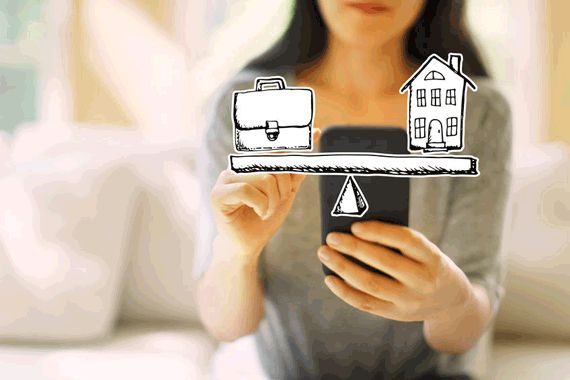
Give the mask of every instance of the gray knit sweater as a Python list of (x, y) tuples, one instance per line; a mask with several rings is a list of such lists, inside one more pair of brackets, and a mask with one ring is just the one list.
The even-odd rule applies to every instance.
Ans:
[[(262, 252), (259, 273), (263, 281), (265, 300), (265, 317), (255, 334), (257, 351), (268, 377), (282, 379), (328, 378), (333, 379), (416, 379), (427, 373), (448, 374), (464, 373), (468, 362), (478, 347), (459, 355), (438, 353), (430, 348), (423, 337), (422, 322), (400, 322), (386, 319), (360, 311), (345, 303), (332, 293), (323, 282), (324, 276), (316, 252), (320, 244), (320, 222), (318, 176), (308, 176), (298, 194), (288, 217), (281, 228)], [(510, 178), (511, 130), (509, 107), (502, 95), (485, 78), (474, 78), (479, 91), (468, 93), (465, 126), (465, 149), (460, 153), (478, 156), (480, 177), (413, 177), (410, 183), (410, 227), (422, 232), (459, 266), (473, 283), (482, 284), (489, 294), (494, 316), (504, 293), (503, 283), (505, 260), (500, 251), (502, 230)], [(296, 85), (293, 72), (259, 72), (243, 71), (229, 82), (212, 104), (202, 164), (203, 190), (208, 194), (220, 172), (228, 166), (227, 154), (233, 153), (231, 109), (233, 91), (252, 88), (256, 76), (283, 75), (290, 87)], [(198, 274), (203, 273), (210, 261), (211, 247), (206, 243), (198, 256)], [(212, 238), (215, 227), (209, 213), (204, 225), (211, 227), (205, 242)]]

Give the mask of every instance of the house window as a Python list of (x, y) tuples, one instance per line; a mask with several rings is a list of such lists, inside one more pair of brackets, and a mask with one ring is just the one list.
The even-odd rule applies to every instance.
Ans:
[(456, 136), (458, 131), (458, 118), (456, 117), (450, 117), (448, 118), (447, 119), (447, 126), (446, 135), (449, 136)]
[(426, 130), (425, 126), (426, 122), (426, 118), (416, 118), (415, 121), (415, 138), (425, 138), (426, 134)]
[(431, 92), (431, 105), (434, 106), (441, 106), (441, 89), (432, 89)]
[(448, 89), (446, 92), (446, 104), (449, 105), (456, 105), (456, 90), (454, 89)]
[(424, 89), (418, 89), (417, 92), (417, 106), (420, 107), (425, 107), (426, 105), (426, 90)]
[(436, 71), (431, 71), (425, 76), (424, 80), (443, 80), (445, 79), (443, 75), (440, 72)]

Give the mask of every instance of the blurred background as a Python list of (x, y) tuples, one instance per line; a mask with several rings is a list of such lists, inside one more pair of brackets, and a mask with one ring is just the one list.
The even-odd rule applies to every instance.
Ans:
[[(199, 325), (194, 300), (193, 255), (197, 242), (200, 198), (195, 174), (196, 150), (204, 130), (204, 112), (211, 94), (250, 59), (265, 50), (283, 33), (292, 13), (292, 0), (231, 0), (0, 0), (0, 231), (1, 291), (6, 301), (0, 321), (0, 378), (77, 379), (132, 377), (204, 378), (211, 363), (218, 363), (218, 377), (224, 377), (224, 367), (236, 378), (254, 378), (244, 364), (232, 362)], [(514, 379), (570, 378), (570, 154), (570, 27), (565, 17), (570, 13), (570, 3), (563, 0), (469, 0), (468, 22), (496, 83), (509, 100), (513, 113), (513, 186), (505, 233), (505, 252), (509, 260), (505, 297), (494, 328), (485, 338), (485, 349), (478, 355), (474, 370), (481, 378)], [(243, 340), (244, 356), (251, 352), (251, 345)]]

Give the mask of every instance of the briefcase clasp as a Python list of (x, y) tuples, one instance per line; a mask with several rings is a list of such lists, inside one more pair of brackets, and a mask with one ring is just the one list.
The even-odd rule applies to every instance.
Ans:
[(265, 130), (267, 137), (269, 141), (275, 141), (277, 138), (279, 134), (279, 127), (277, 121), (266, 121), (266, 126)]

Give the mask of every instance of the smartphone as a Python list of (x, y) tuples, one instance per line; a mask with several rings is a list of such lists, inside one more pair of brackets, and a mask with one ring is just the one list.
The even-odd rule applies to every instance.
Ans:
[[(348, 178), (342, 175), (320, 175), (321, 214), (321, 238), (322, 244), (326, 244), (326, 236), (331, 232), (345, 232), (350, 233), (350, 227), (355, 221), (377, 220), (407, 226), (409, 213), (409, 177), (399, 177), (359, 175), (353, 176), (358, 188), (366, 200), (368, 208), (362, 216), (331, 215)], [(395, 127), (368, 127), (346, 126), (333, 126), (325, 129), (320, 140), (320, 149), (321, 153), (332, 152), (377, 153), (394, 154), (408, 154), (407, 145), (407, 134), (404, 129)], [(371, 271), (388, 276), (387, 274), (360, 261), (348, 255), (343, 256)], [(323, 264), (323, 271), (325, 275), (336, 274)]]

